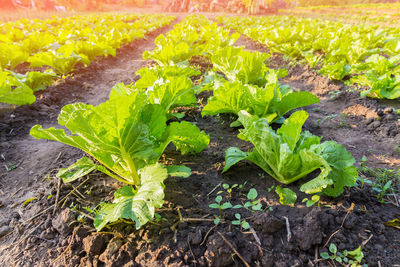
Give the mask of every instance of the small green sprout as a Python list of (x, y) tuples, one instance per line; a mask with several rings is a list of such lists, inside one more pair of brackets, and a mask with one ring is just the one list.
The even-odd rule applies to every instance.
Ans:
[(248, 193), (247, 195), (247, 199), (250, 201), (246, 201), (244, 205), (240, 205), (240, 204), (233, 206), (234, 209), (244, 208), (249, 210), (252, 211), (258, 211), (262, 209), (262, 205), (259, 200), (256, 199), (258, 195), (258, 194), (256, 190), (257, 189), (251, 188)]
[(241, 232), (244, 228), (246, 230), (250, 228), (250, 226), (248, 222), (245, 219), (241, 219), (241, 215), (239, 213), (235, 213), (235, 216), (236, 220), (232, 221), (232, 224), (234, 225), (238, 225), (240, 226), (240, 230)]
[(214, 209), (218, 209), (219, 213), (219, 216), (223, 215), (222, 214), (222, 210), (229, 209), (227, 208), (232, 208), (232, 204), (229, 202), (221, 203), (222, 199), (222, 196), (217, 196), (215, 199), (215, 203), (210, 204), (209, 207)]
[[(229, 199), (230, 198), (232, 197), (232, 190), (237, 187), (238, 187), (238, 184), (235, 184), (231, 186), (228, 184), (224, 183), (223, 185), (222, 183), (222, 187), (227, 191)], [(221, 191), (217, 193), (222, 193), (222, 191)]]
[(352, 251), (345, 250), (342, 252), (338, 251), (337, 246), (333, 243), (331, 243), (329, 247), (329, 252), (324, 252), (320, 253), (321, 258), (327, 260), (333, 260), (346, 266), (355, 267), (368, 267), (368, 265), (366, 264), (361, 265), (361, 262), (364, 256), (361, 246), (360, 246), (356, 249)]
[(318, 203), (318, 207), (320, 207), (319, 200), (320, 200), (320, 196), (318, 195), (314, 195), (310, 198), (312, 199), (305, 198), (301, 201), (304, 202), (306, 202), (306, 207), (310, 207), (314, 205), (316, 203)]

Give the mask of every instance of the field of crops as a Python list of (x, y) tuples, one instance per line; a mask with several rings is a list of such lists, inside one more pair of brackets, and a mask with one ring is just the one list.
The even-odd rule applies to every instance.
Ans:
[[(0, 171), (0, 266), (344, 266), (400, 266), (400, 28), (370, 21), (356, 25), (346, 20), (351, 12), (343, 12), (344, 22), (329, 18), (336, 7), (297, 8), (291, 15), (263, 16), (230, 16), (171, 14), (96, 14), (38, 20), (22, 19), (1, 24), (0, 31)], [(397, 4), (351, 6), (355, 11), (385, 10)], [(397, 13), (391, 12), (391, 24), (395, 24)]]

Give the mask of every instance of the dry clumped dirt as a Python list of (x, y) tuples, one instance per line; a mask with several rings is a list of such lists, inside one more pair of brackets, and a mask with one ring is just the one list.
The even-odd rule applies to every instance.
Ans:
[[(102, 200), (111, 201), (113, 191), (122, 185), (99, 173), (70, 184), (59, 184), (54, 175), (59, 168), (67, 166), (83, 155), (81, 151), (58, 143), (35, 140), (28, 135), (30, 127), (39, 122), (46, 127), (55, 126), (58, 113), (65, 104), (81, 101), (90, 104), (98, 104), (105, 100), (112, 86), (119, 82), (131, 83), (137, 79), (135, 71), (152, 63), (141, 59), (142, 52), (154, 48), (153, 41), (156, 36), (169, 30), (169, 26), (121, 49), (116, 58), (101, 59), (86, 69), (78, 70), (73, 77), (45, 91), (36, 103), (28, 107), (20, 107), (0, 120), (1, 140), (1, 165), (18, 164), (14, 170), (0, 173), (0, 266), (225, 266), (244, 266), (244, 262), (252, 266), (332, 266), (319, 258), (319, 253), (327, 250), (326, 243), (335, 243), (339, 250), (352, 250), (362, 245), (366, 263), (370, 266), (393, 266), (400, 263), (400, 231), (383, 223), (400, 217), (400, 209), (394, 205), (380, 203), (368, 185), (352, 188), (336, 199), (322, 197), (319, 207), (314, 206), (307, 208), (301, 201), (306, 195), (298, 191), (299, 182), (287, 186), (298, 194), (298, 201), (294, 207), (279, 205), (279, 198), (272, 188), (278, 184), (258, 167), (248, 162), (241, 162), (225, 174), (221, 174), (226, 149), (233, 146), (249, 150), (249, 145), (237, 138), (238, 130), (230, 127), (231, 116), (201, 117), (201, 107), (181, 110), (186, 113), (185, 120), (194, 122), (211, 137), (210, 146), (198, 155), (182, 156), (172, 148), (168, 148), (162, 162), (169, 164), (185, 164), (194, 172), (190, 178), (168, 178), (165, 183), (165, 204), (158, 212), (161, 218), (136, 231), (134, 224), (124, 223), (116, 224), (98, 233), (93, 229), (91, 218), (83, 217), (78, 221), (79, 213), (71, 207), (76, 206), (81, 212), (88, 213), (83, 207), (96, 205)], [(297, 89), (310, 91), (321, 98), (321, 103), (305, 108), (311, 114), (304, 128), (315, 134), (324, 136), (324, 140), (334, 140), (346, 146), (359, 163), (363, 155), (367, 156), (369, 167), (395, 167), (400, 157), (395, 148), (400, 142), (398, 115), (393, 113), (394, 104), (359, 98), (357, 93), (347, 92), (345, 85), (330, 81), (305, 66), (298, 65), (289, 68), (289, 75), (281, 81)], [(221, 190), (225, 201), (242, 205), (250, 188), (255, 188), (264, 210), (256, 212), (240, 208), (240, 213), (251, 225), (252, 231), (242, 231), (231, 223), (237, 210), (227, 209), (221, 223), (215, 227), (213, 220), (218, 211), (209, 207)], [(242, 36), (235, 45), (245, 45), (247, 49), (268, 52), (265, 47)], [(207, 60), (197, 57), (190, 62), (204, 73), (212, 67)], [(243, 190), (235, 189), (230, 197), (221, 187), (221, 183), (243, 184)], [(281, 56), (274, 55), (267, 63), (273, 67), (283, 67), (287, 64)], [(58, 209), (52, 209), (59, 188), (59, 200), (68, 196)], [(330, 98), (329, 91), (342, 91), (335, 99)], [(37, 198), (22, 208), (22, 203), (31, 196)], [(203, 106), (210, 93), (204, 92), (197, 97), (204, 99)], [(69, 193), (79, 185), (78, 192)]]

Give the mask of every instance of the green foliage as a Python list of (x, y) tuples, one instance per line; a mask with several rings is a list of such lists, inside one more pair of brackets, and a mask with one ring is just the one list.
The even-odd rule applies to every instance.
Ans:
[[(112, 222), (120, 218), (128, 218), (134, 220), (138, 228), (154, 216), (154, 208), (158, 207), (163, 197), (163, 186), (162, 181), (167, 177), (168, 171), (156, 163), (168, 144), (172, 142), (183, 154), (199, 152), (208, 146), (209, 137), (194, 125), (188, 122), (174, 122), (167, 125), (167, 109), (161, 104), (155, 104), (151, 103), (152, 98), (142, 90), (131, 90), (131, 88), (118, 85), (111, 92), (109, 100), (96, 107), (80, 103), (67, 105), (62, 110), (59, 116), (59, 124), (67, 128), (73, 134), (69, 135), (62, 129), (53, 128), (45, 129), (38, 125), (34, 126), (31, 131), (31, 135), (39, 139), (55, 140), (81, 149), (96, 159), (102, 165), (97, 165), (92, 161), (86, 158), (81, 159), (69, 168), (60, 170), (59, 175), (66, 182), (71, 182), (93, 170), (101, 171), (118, 180), (131, 186), (116, 192), (116, 197), (112, 204), (103, 204), (95, 221), (96, 230), (101, 230), (108, 222)], [(188, 169), (175, 168), (168, 169), (171, 174), (188, 177)], [(160, 102), (169, 107), (171, 104), (161, 97)], [(142, 214), (132, 206), (143, 207)], [(140, 201), (146, 195), (146, 204)], [(169, 99), (170, 102), (177, 99)]]
[(0, 102), (4, 103), (20, 105), (32, 104), (36, 99), (31, 88), (23, 83), (18, 79), (13, 76), (9, 73), (0, 71)]
[(275, 190), (275, 192), (279, 195), (280, 199), (280, 203), (283, 205), (294, 205), (297, 199), (297, 196), (295, 192), (288, 188), (283, 188), (279, 186), (277, 186)]
[[(237, 114), (242, 110), (247, 110), (250, 114), (265, 118), (271, 123), (282, 118), (282, 116), (291, 110), (316, 103), (319, 103), (319, 98), (308, 92), (295, 92), (287, 86), (281, 86), (278, 79), (287, 75), (286, 69), (276, 70), (270, 69), (265, 66), (264, 62), (269, 56), (268, 54), (247, 51), (240, 47), (227, 47), (220, 50), (212, 56), (212, 60), (215, 71), (222, 72), (229, 81), (225, 81), (216, 75), (213, 76), (217, 81), (213, 83), (214, 95), (208, 99), (207, 105), (202, 109), (202, 116), (208, 115), (211, 116), (222, 113), (230, 113)], [(238, 126), (237, 121), (230, 126)]]
[(243, 84), (247, 84), (256, 85), (262, 87), (267, 83), (266, 77), (265, 77), (268, 70), (264, 63), (265, 60), (271, 56), (265, 53), (257, 52), (252, 52), (245, 50), (241, 47), (226, 47), (221, 49), (216, 53), (212, 55), (211, 59), (215, 70), (221, 72), (225, 75), (228, 80), (235, 82), (239, 82)]
[(232, 208), (232, 204), (229, 202), (222, 202), (222, 196), (220, 196), (218, 195), (215, 199), (215, 203), (210, 204), (209, 207), (214, 209), (218, 209), (219, 213), (219, 217), (223, 216), (222, 215), (222, 210), (223, 210), (227, 209)]
[(205, 16), (194, 15), (188, 16), (180, 23), (174, 26), (174, 29), (170, 31), (165, 35), (162, 34), (157, 37), (155, 41), (156, 48), (152, 51), (146, 51), (143, 55), (143, 59), (152, 59), (162, 66), (183, 65), (188, 65), (190, 59), (196, 55), (203, 55), (209, 57), (222, 47), (231, 46), (239, 38), (240, 34), (237, 33), (231, 34), (229, 30), (218, 26), (216, 23), (211, 23)]
[(329, 247), (329, 252), (321, 252), (320, 255), (322, 259), (335, 261), (346, 266), (355, 267), (366, 267), (369, 265), (365, 264), (361, 265), (362, 260), (364, 257), (361, 246), (360, 246), (356, 249), (352, 251), (345, 250), (341, 252), (337, 250), (337, 246), (333, 243), (331, 243)]
[[(310, 207), (314, 205), (314, 204), (319, 202), (320, 198), (320, 196), (318, 195), (314, 195), (310, 198), (312, 199), (305, 198), (301, 201), (304, 202), (306, 202), (306, 207)], [(319, 207), (319, 204), (318, 205)]]
[(400, 33), (398, 29), (389, 27), (381, 28), (372, 25), (364, 24), (353, 25), (326, 20), (312, 19), (306, 19), (296, 16), (271, 16), (267, 17), (218, 17), (217, 21), (268, 46), (271, 52), (284, 54), (286, 58), (304, 61), (313, 68), (317, 68), (320, 73), (334, 80), (346, 80), (347, 84), (356, 84), (370, 87), (361, 94), (377, 98), (396, 99), (400, 97), (400, 67), (399, 63), (400, 39)]
[[(43, 90), (58, 76), (65, 76), (73, 71), (78, 63), (86, 65), (100, 56), (116, 56), (116, 49), (123, 44), (138, 38), (143, 38), (144, 34), (170, 22), (175, 17), (158, 15), (114, 15), (105, 14), (100, 16), (76, 16), (64, 18), (54, 18), (46, 20), (32, 20), (23, 19), (13, 22), (3, 23), (0, 32), (0, 71), (9, 72), (9, 75), (0, 74), (0, 83), (4, 84), (0, 90), (0, 102), (21, 105), (31, 104), (36, 100), (32, 92)], [(54, 71), (29, 71), (25, 74), (11, 72), (19, 65), (26, 62), (30, 64), (30, 68), (38, 68), (49, 67)], [(136, 19), (134, 23), (125, 22)]]
[(232, 221), (232, 225), (239, 225), (240, 227), (241, 232), (243, 229), (246, 230), (250, 228), (250, 224), (244, 219), (242, 219), (240, 214), (239, 213), (235, 213), (235, 216), (236, 220)]
[(259, 166), (272, 177), (284, 184), (289, 184), (304, 177), (315, 170), (320, 169), (320, 174), (315, 178), (303, 184), (299, 190), (310, 194), (320, 192), (332, 196), (338, 196), (342, 193), (345, 186), (353, 186), (357, 175), (357, 171), (353, 165), (355, 161), (351, 154), (342, 146), (332, 141), (328, 141), (320, 144), (320, 138), (309, 133), (300, 131), (308, 115), (305, 111), (298, 111), (292, 114), (276, 132), (268, 125), (268, 121), (251, 115), (243, 110), (239, 114), (239, 120), (245, 128), (240, 131), (239, 138), (252, 143), (255, 146), (251, 152), (244, 152), (236, 148), (229, 148), (226, 152), (226, 163), (223, 172), (225, 172), (233, 165), (242, 160), (249, 160)]
[(47, 86), (50, 86), (57, 77), (57, 75), (52, 71), (47, 70), (47, 71), (42, 72), (34, 71), (27, 72), (26, 74), (22, 74), (16, 73), (9, 71), (11, 75), (13, 75), (18, 81), (27, 86), (34, 92), (46, 89)]

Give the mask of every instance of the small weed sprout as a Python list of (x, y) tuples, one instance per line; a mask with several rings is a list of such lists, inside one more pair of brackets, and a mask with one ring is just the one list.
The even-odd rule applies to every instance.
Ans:
[(368, 267), (368, 265), (366, 264), (361, 265), (361, 262), (364, 256), (361, 246), (360, 246), (356, 249), (352, 251), (345, 250), (341, 252), (337, 250), (337, 246), (333, 243), (331, 243), (329, 247), (329, 252), (324, 252), (320, 253), (321, 258), (327, 260), (333, 260), (345, 266), (358, 267)]
[[(232, 190), (237, 187), (238, 187), (238, 184), (235, 184), (231, 186), (229, 184), (223, 183), (225, 184), (222, 184), (223, 189), (225, 189), (228, 194), (228, 198), (231, 198), (232, 196)], [(222, 193), (224, 191), (219, 191), (218, 194)]]
[(217, 196), (215, 199), (215, 203), (210, 204), (209, 207), (214, 209), (218, 209), (219, 213), (219, 217), (223, 216), (222, 215), (222, 210), (229, 209), (227, 208), (232, 208), (232, 204), (229, 202), (220, 203), (222, 202), (222, 196)]
[(305, 198), (301, 201), (304, 202), (306, 202), (306, 207), (310, 207), (314, 205), (316, 203), (318, 203), (318, 207), (320, 207), (320, 202), (319, 204), (320, 196), (318, 195), (314, 195), (310, 198), (312, 199)]
[(248, 193), (247, 196), (248, 201), (246, 201), (244, 205), (240, 205), (240, 204), (233, 206), (234, 209), (244, 208), (253, 212), (256, 211), (258, 211), (262, 209), (262, 205), (259, 200), (256, 199), (258, 195), (258, 194), (256, 190), (257, 189), (251, 188)]
[(240, 228), (241, 233), (243, 229), (246, 230), (250, 228), (250, 226), (248, 222), (244, 219), (242, 219), (240, 214), (239, 213), (235, 213), (235, 216), (236, 220), (232, 221), (232, 224), (235, 225), (239, 225), (240, 227)]

